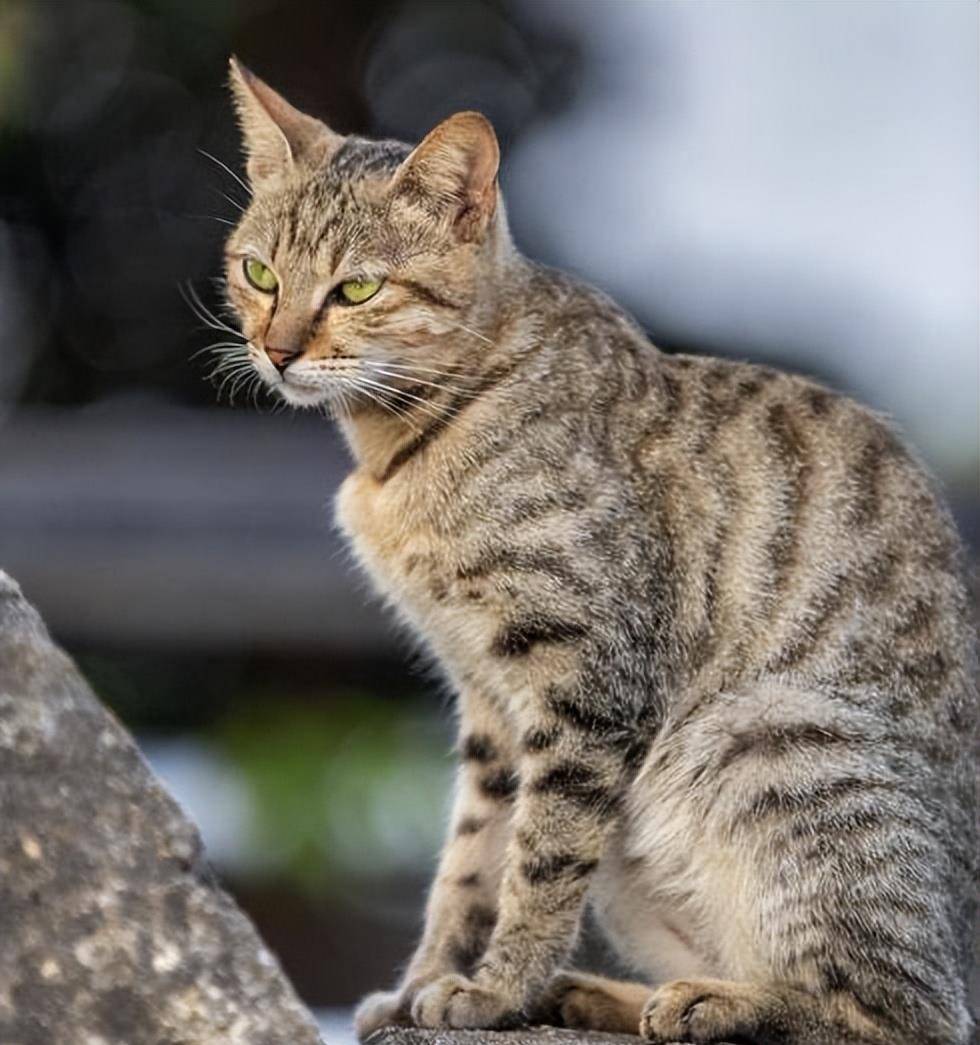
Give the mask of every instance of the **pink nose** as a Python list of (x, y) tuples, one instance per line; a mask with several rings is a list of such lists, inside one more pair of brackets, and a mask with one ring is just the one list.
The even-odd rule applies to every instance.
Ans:
[(275, 367), (280, 371), (284, 370), (287, 365), (301, 354), (300, 350), (281, 348), (275, 348), (267, 345), (265, 349), (266, 354)]

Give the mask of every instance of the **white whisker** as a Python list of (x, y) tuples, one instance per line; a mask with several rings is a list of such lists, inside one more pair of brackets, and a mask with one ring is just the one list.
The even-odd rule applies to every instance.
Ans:
[(372, 371), (385, 376), (398, 378), (411, 381), (417, 385), (423, 385), (464, 398), (475, 398), (478, 393), (474, 391), (442, 383), (433, 382), (411, 375), (405, 375), (383, 369), (375, 364), (371, 366)]
[(227, 173), (242, 187), (250, 198), (253, 194), (249, 185), (225, 163), (215, 156), (203, 149), (198, 148), (198, 152), (202, 155), (211, 160)]
[(483, 341), (492, 346), (496, 344), (492, 340), (481, 333), (468, 327), (463, 324), (457, 323), (447, 320), (449, 322), (455, 327)]
[(195, 316), (207, 327), (230, 334), (236, 337), (241, 337), (240, 332), (218, 318), (205, 306), (193, 285), (189, 281), (178, 286), (179, 291)]

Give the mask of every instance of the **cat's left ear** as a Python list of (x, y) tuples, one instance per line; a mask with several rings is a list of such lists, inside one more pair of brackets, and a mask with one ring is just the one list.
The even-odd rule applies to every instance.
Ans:
[(344, 139), (315, 118), (300, 112), (235, 58), (231, 56), (229, 79), (242, 132), (247, 159), (247, 174), (252, 187), (272, 187), (298, 165), (313, 167), (323, 163), (340, 147)]
[(499, 148), (492, 125), (481, 113), (461, 112), (450, 117), (435, 127), (412, 152), (396, 171), (392, 184), (392, 192), (423, 204), (430, 212), (448, 219), (460, 239), (476, 239), (483, 233), (495, 211), (497, 196), (497, 175), (499, 164)]

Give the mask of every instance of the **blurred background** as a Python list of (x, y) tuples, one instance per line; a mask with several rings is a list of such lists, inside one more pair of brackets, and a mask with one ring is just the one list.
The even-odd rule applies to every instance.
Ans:
[(369, 595), (330, 524), (330, 500), (349, 463), (328, 423), (231, 402), (209, 382), (205, 332), (178, 293), (187, 281), (215, 309), (223, 238), (245, 197), (214, 158), (240, 172), (239, 146), (223, 81), (229, 52), (338, 131), (415, 140), (449, 112), (476, 107), (493, 118), (504, 150), (503, 184), (515, 237), (528, 254), (585, 275), (630, 308), (663, 348), (743, 357), (813, 374), (893, 415), (940, 478), (975, 555), (978, 545), (978, 7), (970, 0), (853, 0), (849, 3), (639, 0), (374, 0), (370, 5), (326, 0), (0, 0), (0, 566), (15, 576), (104, 698), (137, 734), (154, 766), (200, 823), (218, 869), (276, 951), (308, 1003), (325, 1010), (340, 1042), (348, 1008), (363, 992), (387, 983), (410, 950), (444, 818), (452, 764), (445, 702)]

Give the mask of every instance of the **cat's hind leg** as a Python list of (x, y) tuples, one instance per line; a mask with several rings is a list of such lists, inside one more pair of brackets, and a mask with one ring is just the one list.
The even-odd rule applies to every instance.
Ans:
[(650, 985), (633, 982), (623, 982), (583, 972), (566, 971), (556, 975), (549, 985), (542, 1009), (543, 1019), (568, 1028), (635, 1035), (645, 1006), (652, 993)]

